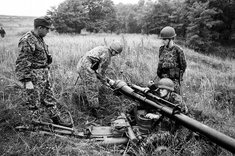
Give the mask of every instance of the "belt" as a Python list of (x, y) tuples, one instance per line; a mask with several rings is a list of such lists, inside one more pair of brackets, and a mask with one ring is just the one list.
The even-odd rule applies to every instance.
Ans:
[(51, 68), (47, 65), (43, 65), (45, 66), (38, 66), (31, 68), (34, 69), (42, 69), (49, 68), (47, 69)]

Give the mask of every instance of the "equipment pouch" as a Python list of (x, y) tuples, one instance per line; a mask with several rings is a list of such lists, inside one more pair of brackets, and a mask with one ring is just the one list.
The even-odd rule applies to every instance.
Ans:
[(178, 68), (173, 68), (169, 69), (169, 75), (171, 79), (179, 79), (180, 77), (180, 69)]
[(47, 54), (47, 64), (51, 64), (52, 62), (52, 56), (49, 54)]

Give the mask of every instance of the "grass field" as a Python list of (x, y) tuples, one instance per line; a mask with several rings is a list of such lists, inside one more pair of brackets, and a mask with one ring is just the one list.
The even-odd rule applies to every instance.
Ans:
[[(76, 70), (76, 64), (83, 54), (94, 47), (100, 45), (107, 45), (113, 41), (118, 40), (124, 43), (124, 50), (122, 54), (112, 60), (110, 71), (110, 76), (115, 79), (122, 79), (127, 80), (137, 85), (146, 86), (149, 80), (153, 79), (156, 74), (158, 59), (158, 49), (161, 44), (156, 35), (122, 34), (118, 35), (114, 34), (90, 34), (74, 35), (64, 34), (62, 35), (51, 32), (45, 39), (53, 58), (52, 71), (52, 81), (55, 94), (58, 99), (68, 105), (70, 109), (74, 108), (71, 99), (72, 92), (77, 77)], [(18, 41), (22, 34), (32, 29), (32, 17), (14, 17), (0, 16), (0, 22), (6, 30), (7, 34), (5, 38), (0, 38), (0, 131), (2, 135), (0, 138), (0, 155), (119, 155), (121, 147), (118, 146), (106, 147), (91, 144), (83, 140), (66, 139), (42, 136), (38, 134), (24, 134), (15, 132), (10, 125), (12, 117), (4, 116), (4, 111), (13, 107), (19, 102), (15, 101), (18, 95), (14, 91), (7, 88), (17, 82), (14, 72), (15, 66), (15, 61), (18, 54), (17, 49)], [(183, 99), (192, 111), (192, 117), (209, 126), (234, 138), (235, 136), (235, 60), (229, 58), (225, 59), (221, 59), (213, 56), (205, 56), (183, 46), (188, 65), (182, 86)], [(200, 142), (196, 142), (184, 148), (192, 149), (197, 152), (192, 155), (232, 155), (231, 153), (216, 146), (216, 151), (211, 151), (204, 147), (199, 150)], [(84, 121), (90, 117), (82, 118), (80, 112), (74, 111), (73, 115), (77, 122)], [(9, 118), (9, 123), (1, 123), (1, 118)], [(64, 97), (64, 93), (68, 93), (69, 97), (66, 102)], [(180, 155), (177, 151), (173, 155)], [(174, 151), (174, 147), (170, 148)]]

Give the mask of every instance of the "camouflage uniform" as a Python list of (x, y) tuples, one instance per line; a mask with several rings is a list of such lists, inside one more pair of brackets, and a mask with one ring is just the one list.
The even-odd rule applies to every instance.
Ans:
[(169, 78), (173, 81), (174, 81), (175, 86), (175, 90), (179, 95), (180, 93), (180, 82), (182, 81), (182, 77), (185, 71), (187, 66), (185, 58), (183, 51), (178, 45), (174, 45), (174, 46), (170, 48), (164, 47), (166, 46), (161, 46), (159, 50), (159, 61), (158, 65), (157, 74), (159, 78), (163, 78), (165, 77)]
[(19, 51), (19, 55), (16, 61), (16, 75), (19, 81), (23, 83), (30, 81), (33, 83), (34, 87), (33, 89), (28, 89), (24, 88), (23, 93), (24, 97), (26, 101), (24, 107), (28, 108), (31, 119), (38, 119), (42, 117), (42, 113), (46, 112), (51, 118), (60, 114), (60, 113), (57, 107), (57, 100), (53, 97), (53, 93), (49, 79), (50, 75), (49, 71), (48, 52), (48, 47), (42, 38), (38, 36), (31, 31), (25, 34), (20, 40), (18, 45)]
[(103, 87), (101, 83), (97, 78), (96, 73), (91, 68), (93, 60), (99, 62), (99, 65), (97, 71), (102, 77), (105, 77), (105, 72), (111, 62), (111, 57), (110, 50), (108, 47), (102, 46), (98, 46), (86, 53), (79, 61), (77, 67), (77, 71), (80, 77), (81, 81), (80, 86), (82, 86), (78, 88), (83, 88), (86, 96), (88, 100), (88, 106), (84, 107), (97, 108), (101, 105), (99, 105), (101, 99), (98, 97), (100, 96), (99, 92)]
[(174, 104), (181, 104), (182, 103), (182, 99), (181, 95), (178, 94), (174, 92), (171, 92), (169, 96), (169, 99), (165, 99), (168, 101)]

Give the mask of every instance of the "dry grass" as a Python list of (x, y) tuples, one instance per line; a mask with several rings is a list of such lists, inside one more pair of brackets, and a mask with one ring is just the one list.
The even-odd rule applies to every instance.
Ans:
[[(113, 59), (109, 73), (111, 78), (118, 79), (123, 79), (139, 85), (145, 86), (156, 74), (158, 58), (158, 50), (160, 42), (155, 35), (119, 34), (121, 35), (111, 34), (61, 35), (55, 33), (51, 33), (45, 38), (50, 51), (53, 56), (52, 73), (52, 78), (53, 88), (57, 98), (71, 109), (79, 129), (85, 121), (90, 119), (89, 117), (76, 110), (76, 99), (71, 99), (73, 91), (77, 88), (73, 87), (77, 77), (76, 70), (76, 65), (81, 56), (87, 51), (98, 45), (107, 45), (113, 41), (118, 40), (125, 44), (124, 51), (120, 56)], [(51, 137), (47, 137), (33, 134), (17, 133), (13, 130), (11, 121), (14, 119), (11, 115), (3, 114), (3, 110), (8, 110), (14, 108), (19, 102), (18, 89), (13, 90), (11, 86), (17, 82), (14, 74), (15, 62), (17, 55), (17, 46), (20, 35), (29, 27), (25, 23), (23, 28), (8, 25), (6, 29), (8, 35), (4, 39), (0, 39), (0, 101), (1, 119), (6, 119), (10, 124), (0, 122), (0, 131), (5, 133), (0, 138), (1, 147), (0, 154), (7, 155), (116, 155), (126, 148), (120, 146), (104, 147), (88, 143), (86, 140), (66, 139)], [(235, 119), (235, 85), (235, 60), (228, 59), (224, 60), (211, 56), (206, 56), (196, 53), (189, 49), (183, 48), (187, 58), (188, 66), (184, 77), (183, 90), (183, 98), (194, 114), (194, 118), (226, 134), (235, 138), (235, 129), (234, 125)], [(207, 149), (208, 144), (193, 140), (195, 141), (185, 143), (184, 148), (190, 151), (198, 151), (193, 155), (214, 155)], [(217, 155), (233, 155), (225, 150), (216, 148)], [(172, 142), (171, 148), (175, 155), (180, 155), (179, 151), (175, 150)], [(126, 98), (120, 99), (115, 96), (114, 105)]]

